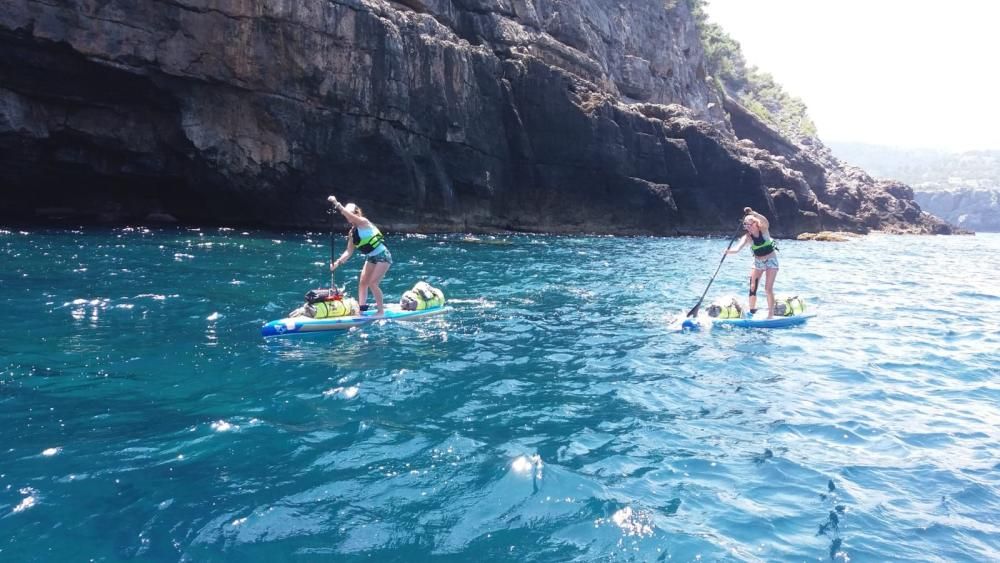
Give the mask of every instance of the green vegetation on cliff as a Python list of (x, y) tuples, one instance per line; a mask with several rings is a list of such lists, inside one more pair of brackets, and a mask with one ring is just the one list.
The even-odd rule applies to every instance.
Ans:
[(799, 99), (788, 94), (770, 75), (754, 66), (748, 65), (738, 42), (733, 39), (718, 25), (709, 21), (704, 8), (707, 0), (687, 0), (699, 29), (701, 40), (706, 57), (706, 70), (715, 80), (716, 86), (729, 97), (737, 101), (784, 135), (794, 139), (816, 136), (816, 127), (808, 116), (805, 104)]

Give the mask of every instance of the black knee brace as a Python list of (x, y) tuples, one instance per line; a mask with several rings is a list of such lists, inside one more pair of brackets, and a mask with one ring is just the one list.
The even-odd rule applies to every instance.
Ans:
[(751, 274), (750, 283), (749, 296), (754, 297), (757, 293), (757, 289), (759, 281), (759, 277), (755, 279)]

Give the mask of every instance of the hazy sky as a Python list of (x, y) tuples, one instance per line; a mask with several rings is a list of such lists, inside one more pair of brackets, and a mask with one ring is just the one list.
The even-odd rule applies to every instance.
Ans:
[(853, 141), (902, 146), (956, 149), (1000, 149), (1000, 31), (1000, 0), (952, 0), (946, 3), (917, 0), (707, 0), (710, 18), (741, 44), (748, 63), (772, 74), (785, 89), (805, 102), (823, 141)]

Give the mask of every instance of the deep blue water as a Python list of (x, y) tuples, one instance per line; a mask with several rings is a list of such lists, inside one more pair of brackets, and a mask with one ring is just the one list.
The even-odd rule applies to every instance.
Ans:
[[(443, 288), (455, 310), (445, 316), (295, 340), (262, 341), (258, 327), (295, 307), (306, 290), (329, 281), (327, 235), (203, 230), (113, 230), (0, 232), (0, 560), (304, 561), (660, 561), (997, 561), (1000, 553), (1000, 236), (950, 237), (870, 236), (845, 243), (782, 241), (777, 293), (802, 295), (820, 316), (797, 329), (670, 333), (667, 321), (694, 304), (718, 262), (727, 240), (581, 237), (389, 237), (396, 262), (382, 285), (392, 301), (421, 278)], [(729, 256), (709, 296), (744, 295), (750, 256)], [(337, 275), (354, 291), (357, 257)]]

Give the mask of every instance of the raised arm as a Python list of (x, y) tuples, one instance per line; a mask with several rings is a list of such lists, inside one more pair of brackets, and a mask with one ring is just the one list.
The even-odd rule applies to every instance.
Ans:
[(355, 227), (362, 226), (366, 226), (370, 224), (368, 220), (362, 216), (348, 209), (337, 200), (335, 196), (332, 195), (327, 198), (333, 205), (335, 209), (339, 211), (345, 218), (349, 222)]
[(757, 219), (761, 230), (769, 232), (769, 222), (767, 218), (763, 215), (755, 211), (748, 207), (744, 208), (745, 215), (750, 215)]

